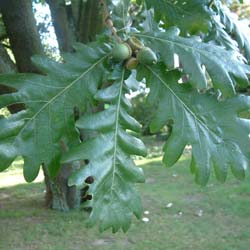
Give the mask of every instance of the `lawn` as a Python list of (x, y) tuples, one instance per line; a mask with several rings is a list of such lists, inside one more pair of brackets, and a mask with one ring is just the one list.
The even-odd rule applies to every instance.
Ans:
[[(21, 176), (20, 161), (7, 172), (0, 173), (0, 250), (7, 250), (127, 250), (248, 250), (250, 245), (250, 191), (249, 178), (242, 182), (236, 180), (230, 174), (225, 184), (219, 184), (212, 175), (207, 187), (201, 187), (195, 184), (189, 170), (190, 154), (187, 150), (177, 165), (170, 169), (164, 168), (159, 158), (139, 160), (136, 162), (144, 169), (146, 177), (146, 183), (137, 185), (142, 197), (145, 212), (144, 216), (150, 220), (145, 222), (134, 219), (129, 232), (125, 234), (121, 232), (114, 235), (110, 231), (100, 234), (97, 228), (86, 229), (84, 222), (88, 215), (86, 211), (63, 213), (46, 210), (43, 203), (44, 187), (39, 178), (37, 183), (23, 184)], [(12, 183), (5, 181), (11, 176)]]

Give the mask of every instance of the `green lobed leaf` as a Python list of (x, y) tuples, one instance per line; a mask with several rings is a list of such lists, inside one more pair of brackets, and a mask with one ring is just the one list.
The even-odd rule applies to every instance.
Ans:
[(8, 119), (6, 119), (2, 117), (0, 119), (0, 125), (1, 129), (0, 134), (0, 156), (4, 155), (4, 157), (1, 157), (0, 166), (0, 171), (2, 171), (6, 169), (13, 162), (17, 155), (16, 149), (13, 144), (13, 142), (15, 139), (16, 134), (24, 125), (24, 118), (27, 112), (23, 111), (13, 115)]
[(218, 45), (224, 47), (228, 50), (232, 50), (240, 56), (242, 57), (239, 50), (238, 43), (226, 32), (225, 27), (218, 19), (217, 21), (217, 16), (213, 16), (212, 26), (211, 29), (204, 39), (204, 42)]
[[(220, 90), (224, 97), (229, 97), (235, 95), (235, 87), (236, 83), (242, 86), (246, 87), (249, 83), (247, 74), (250, 74), (250, 66), (245, 64), (240, 60), (237, 57), (232, 51), (228, 51), (221, 47), (201, 42), (195, 37), (184, 38), (179, 36), (179, 30), (176, 28), (172, 28), (165, 32), (142, 34), (136, 34), (136, 36), (147, 42), (152, 49), (160, 54), (162, 60), (170, 69), (174, 68), (174, 55), (177, 54), (184, 72), (188, 75), (190, 83), (196, 88), (200, 89), (204, 89), (208, 88), (208, 81), (206, 73), (208, 73), (212, 81), (214, 88)], [(205, 68), (202, 68), (204, 64)]]
[(208, 7), (209, 0), (194, 0), (190, 1), (182, 0), (174, 1), (176, 0), (145, 0), (148, 9), (153, 7), (154, 11), (154, 17), (158, 22), (163, 21), (167, 28), (174, 26), (178, 26), (183, 34), (192, 34), (196, 33), (200, 31), (207, 32), (210, 25), (210, 11)]
[(248, 36), (244, 30), (240, 27), (239, 21), (232, 17), (231, 14), (230, 10), (219, 1), (215, 1), (216, 10), (217, 10), (220, 21), (224, 26), (225, 27), (225, 31), (230, 34), (230, 36), (234, 38), (237, 42), (238, 46), (244, 53), (248, 61), (250, 61), (250, 40)]
[(114, 28), (115, 27), (118, 29), (123, 29), (127, 27), (129, 23), (130, 19), (128, 12), (130, 5), (131, 0), (115, 0), (117, 1), (112, 1), (114, 2), (111, 6), (112, 20), (114, 24)]
[(98, 131), (97, 135), (90, 139), (81, 143), (81, 145), (71, 148), (64, 156), (62, 161), (67, 162), (75, 160), (87, 159), (91, 162), (77, 171), (72, 175), (69, 181), (69, 185), (83, 185), (85, 179), (89, 176), (94, 177), (94, 183), (90, 185), (89, 193), (93, 195), (92, 200), (86, 203), (86, 207), (91, 205), (92, 209), (88, 223), (90, 226), (99, 222), (101, 232), (111, 227), (114, 233), (121, 228), (124, 232), (128, 230), (131, 222), (131, 218), (134, 213), (138, 219), (141, 215), (142, 210), (140, 198), (133, 184), (137, 182), (144, 182), (144, 178), (142, 169), (136, 167), (130, 156), (135, 155), (146, 156), (146, 150), (144, 144), (137, 138), (128, 133), (127, 129), (137, 132), (140, 127), (137, 121), (128, 114), (128, 108), (125, 102), (125, 95), (127, 88), (124, 84), (124, 70), (121, 66), (117, 66), (114, 70), (112, 77), (113, 84), (105, 89), (99, 90), (96, 95), (96, 99), (109, 103), (110, 107), (103, 111), (80, 118), (75, 125), (80, 129), (84, 129)]
[(0, 106), (1, 108), (14, 103), (24, 103), (27, 109), (7, 119), (3, 117), (0, 121), (1, 125), (0, 137), (1, 139), (0, 146), (0, 155), (1, 169), (7, 168), (16, 156), (21, 155), (24, 159), (24, 174), (26, 181), (33, 181), (38, 174), (41, 163), (47, 164), (52, 177), (55, 175), (60, 166), (61, 143), (75, 144), (79, 144), (79, 135), (75, 128), (73, 108), (77, 107), (81, 110), (84, 109), (87, 103), (95, 93), (103, 78), (105, 73), (104, 63), (109, 55), (110, 48), (105, 45), (101, 46), (98, 43), (87, 46), (79, 44), (75, 46), (76, 53), (64, 55), (64, 63), (58, 63), (50, 60), (44, 57), (34, 57), (33, 60), (37, 67), (43, 71), (44, 75), (30, 74), (22, 74), (0, 75), (0, 83), (16, 88), (17, 92), (0, 96)]
[(177, 83), (181, 76), (178, 71), (168, 71), (167, 73), (164, 65), (156, 65), (158, 66), (143, 68), (142, 65), (139, 69), (138, 79), (143, 75), (146, 75), (147, 83), (151, 90), (147, 101), (153, 104), (157, 103), (158, 105), (155, 116), (151, 124), (151, 130), (154, 132), (158, 131), (165, 125), (171, 122), (173, 128), (170, 136), (164, 148), (164, 162), (166, 166), (172, 166), (180, 157), (184, 148), (188, 144), (192, 146), (192, 157), (191, 168), (195, 176), (196, 181), (201, 184), (206, 184), (212, 167), (214, 167), (217, 178), (221, 181), (225, 181), (228, 169), (231, 168), (234, 175), (239, 178), (244, 178), (246, 169), (249, 165), (250, 153), (250, 120), (244, 119), (239, 117), (239, 113), (250, 108), (250, 98), (246, 96), (238, 96), (222, 101), (218, 101), (215, 95), (209, 93), (199, 94), (189, 83), (181, 84)]

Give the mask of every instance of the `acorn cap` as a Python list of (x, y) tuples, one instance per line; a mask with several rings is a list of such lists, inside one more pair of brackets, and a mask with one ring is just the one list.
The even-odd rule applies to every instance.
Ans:
[(143, 48), (144, 46), (142, 42), (135, 37), (131, 36), (133, 37), (131, 37), (128, 39), (128, 43), (133, 51), (139, 50)]
[(130, 70), (135, 69), (139, 62), (137, 58), (133, 57), (131, 57), (131, 59), (130, 57), (126, 63), (126, 65), (125, 65), (128, 70)]

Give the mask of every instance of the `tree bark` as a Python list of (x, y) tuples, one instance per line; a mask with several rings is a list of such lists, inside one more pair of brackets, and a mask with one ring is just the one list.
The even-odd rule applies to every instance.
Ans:
[(31, 61), (31, 57), (36, 54), (43, 54), (43, 48), (41, 43), (39, 34), (37, 30), (36, 23), (32, 10), (32, 4), (31, 0), (9, 0), (0, 2), (0, 7), (4, 24), (6, 29), (7, 34), (10, 40), (10, 44), (16, 61), (17, 68), (19, 72), (34, 72), (39, 73), (39, 70), (33, 65)]
[(45, 0), (49, 5), (52, 17), (53, 23), (59, 46), (61, 52), (73, 52), (73, 43), (78, 42), (87, 43), (95, 40), (96, 35), (100, 33), (104, 29), (105, 25), (105, 21), (108, 15), (108, 11), (105, 0), (88, 0), (84, 3), (82, 0), (78, 0), (72, 1), (71, 5), (66, 5), (64, 0)]
[(76, 187), (69, 187), (68, 184), (68, 179), (70, 175), (72, 172), (72, 165), (70, 164), (64, 164), (61, 169), (57, 176), (53, 179), (49, 176), (47, 168), (43, 164), (43, 170), (45, 179), (46, 191), (45, 202), (46, 200), (46, 206), (53, 209), (65, 212), (70, 210), (71, 209), (79, 208), (80, 204), (80, 190)]
[[(70, 187), (68, 185), (68, 180), (73, 171), (77, 164), (76, 162), (71, 164), (62, 164), (59, 172), (55, 178), (51, 178), (45, 165), (43, 165), (43, 169), (44, 173), (46, 189), (46, 194), (45, 198), (46, 202), (46, 206), (53, 209), (61, 211), (67, 211), (71, 209), (79, 208), (80, 204), (80, 190), (76, 186)], [(60, 142), (62, 154), (67, 151), (67, 146), (64, 142)]]
[(78, 33), (79, 41), (85, 43), (90, 42), (95, 40), (96, 35), (103, 31), (103, 30), (105, 26), (105, 21), (108, 16), (108, 11), (105, 0), (89, 0), (85, 3), (82, 3), (82, 8), (80, 13), (78, 25), (77, 29)]
[[(29, 0), (10, 0), (6, 1), (0, 1), (0, 7), (4, 24), (5, 26), (7, 35), (10, 41), (11, 48), (15, 58), (16, 63), (15, 67), (5, 51), (1, 50), (1, 55), (4, 55), (3, 60), (6, 62), (5, 65), (9, 64), (9, 68), (2, 68), (2, 73), (7, 73), (14, 72), (17, 70), (20, 72), (39, 72), (39, 70), (32, 64), (31, 60), (31, 56), (37, 54), (43, 54), (43, 50), (38, 32), (36, 26), (36, 24), (32, 10), (32, 2)], [(16, 113), (25, 108), (24, 104), (16, 104), (7, 106), (11, 113)], [(15, 89), (0, 85), (0, 94), (10, 93), (16, 91)]]

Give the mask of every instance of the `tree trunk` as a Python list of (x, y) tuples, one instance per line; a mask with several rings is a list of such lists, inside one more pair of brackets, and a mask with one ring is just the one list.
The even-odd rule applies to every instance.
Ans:
[[(73, 171), (75, 167), (79, 167), (76, 162), (72, 164), (62, 164), (59, 172), (55, 178), (51, 178), (45, 165), (43, 165), (43, 169), (44, 173), (46, 189), (46, 196), (45, 198), (46, 202), (46, 206), (53, 209), (61, 211), (67, 211), (71, 209), (79, 208), (80, 204), (80, 190), (76, 186), (70, 187), (68, 185), (68, 180)], [(62, 152), (67, 152), (67, 145), (61, 142), (61, 148)]]
[(43, 48), (41, 43), (39, 34), (36, 26), (36, 22), (32, 10), (32, 4), (31, 0), (10, 0), (6, 1), (1, 1), (0, 6), (2, 14), (3, 21), (6, 29), (7, 34), (10, 40), (10, 44), (15, 58), (17, 67), (19, 72), (39, 72), (35, 66), (31, 63), (31, 57), (36, 54), (43, 54)]
[(70, 175), (72, 172), (72, 165), (70, 164), (64, 164), (55, 179), (51, 179), (49, 176), (46, 166), (43, 166), (44, 176), (45, 176), (46, 194), (46, 206), (53, 209), (61, 211), (69, 211), (70, 209), (79, 208), (80, 202), (80, 190), (76, 187), (69, 187), (67, 183), (68, 183), (68, 179)]
[(65, 52), (70, 52), (74, 51), (72, 45), (75, 40), (74, 34), (74, 30), (71, 24), (70, 8), (71, 7), (66, 5), (64, 0), (46, 0), (50, 8), (52, 20), (56, 35), (59, 46), (60, 51)]
[[(15, 57), (16, 65), (12, 62), (3, 46), (1, 44), (0, 51), (1, 58), (0, 61), (0, 73), (11, 73), (17, 70), (20, 72), (39, 72), (36, 68), (31, 62), (31, 56), (37, 54), (42, 54), (43, 50), (38, 32), (36, 27), (36, 23), (33, 14), (32, 9), (32, 5), (31, 1), (27, 0), (10, 0), (6, 1), (0, 1), (0, 7), (4, 24), (6, 29), (7, 37), (9, 38), (12, 51)], [(11, 113), (16, 113), (25, 108), (23, 104), (16, 104), (7, 106)], [(0, 94), (10, 93), (16, 91), (15, 89), (0, 85)]]
[(105, 26), (105, 21), (108, 15), (108, 11), (105, 0), (89, 0), (85, 1), (79, 0), (71, 1), (71, 5), (66, 5), (64, 0), (46, 0), (50, 8), (53, 23), (59, 46), (60, 52), (73, 52), (73, 42), (80, 42), (85, 43), (90, 42), (95, 40), (95, 36), (103, 30)]
[(108, 15), (108, 11), (105, 0), (89, 0), (85, 3), (82, 3), (82, 7), (80, 13), (78, 25), (77, 29), (79, 41), (85, 43), (90, 42), (95, 40), (96, 35), (100, 33), (104, 29), (105, 25), (105, 21), (109, 14)]

